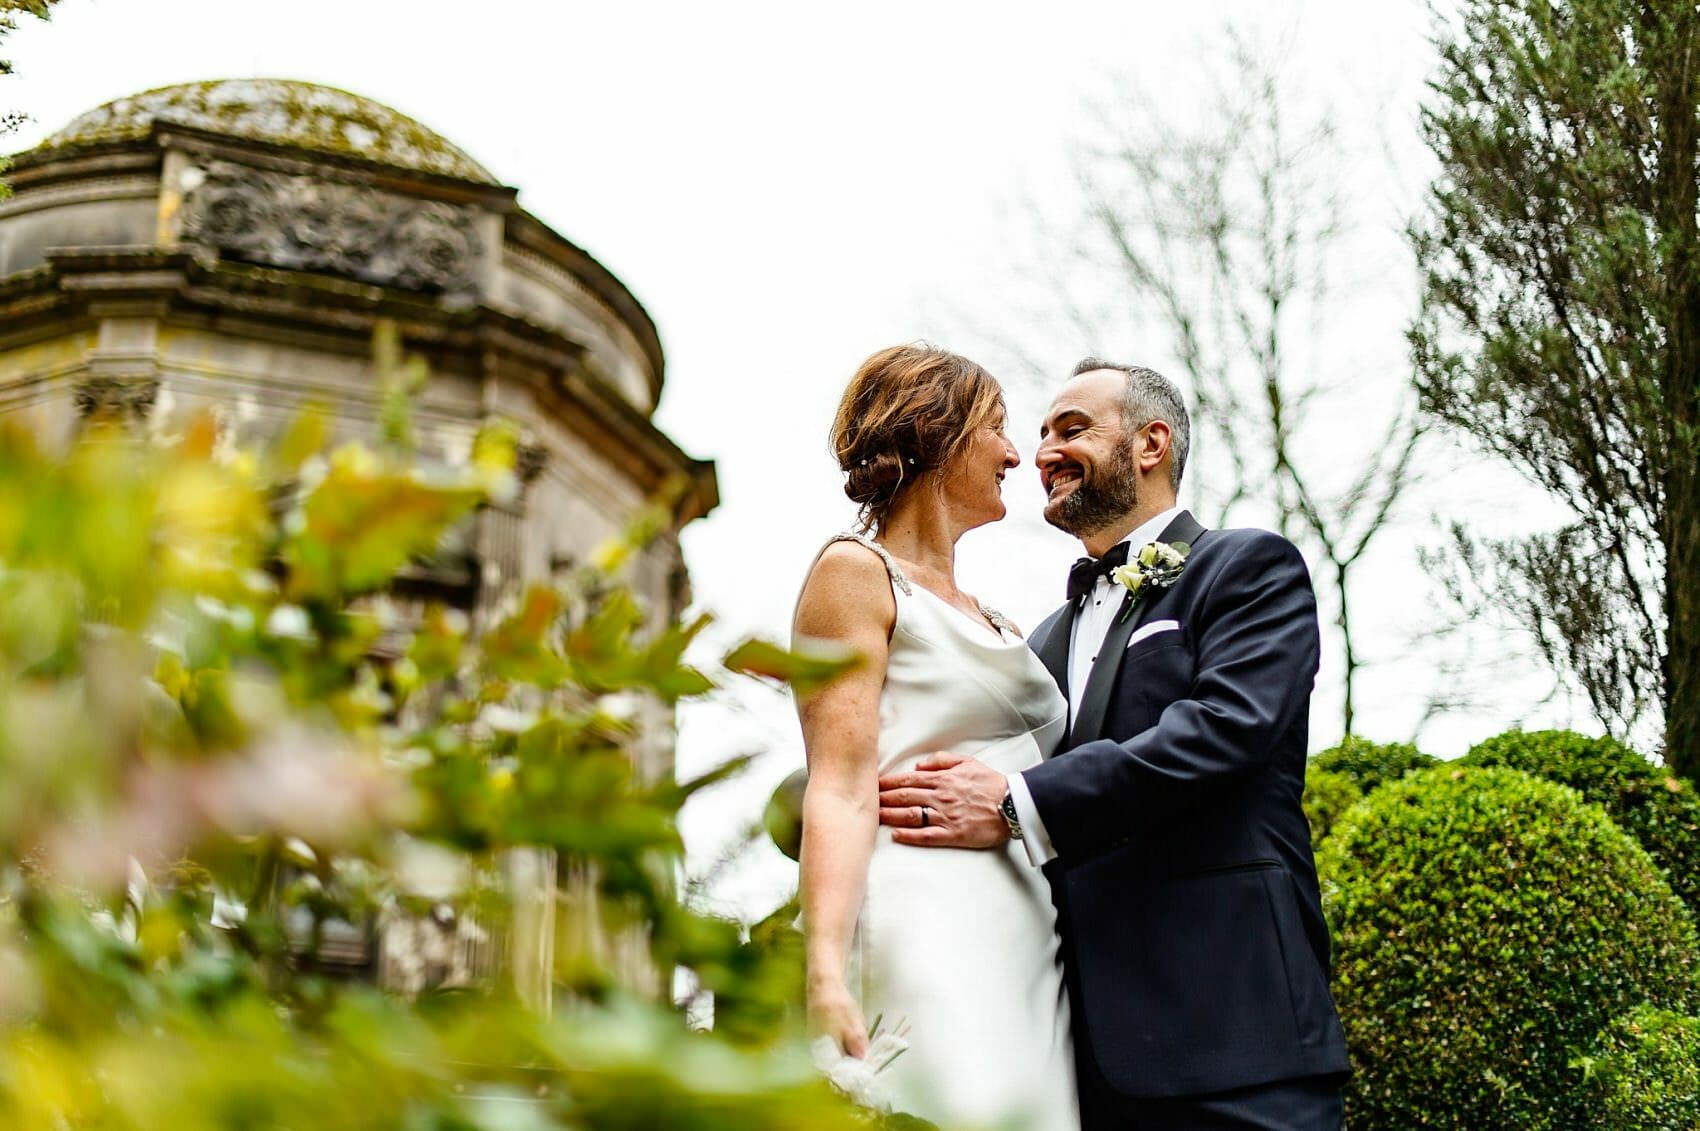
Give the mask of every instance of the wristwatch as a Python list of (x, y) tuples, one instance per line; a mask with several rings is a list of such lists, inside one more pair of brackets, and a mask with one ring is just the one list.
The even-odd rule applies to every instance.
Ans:
[(1008, 827), (1010, 837), (1014, 840), (1023, 840), (1023, 832), (1015, 806), (1012, 793), (1007, 790), (1000, 804), (1000, 811)]

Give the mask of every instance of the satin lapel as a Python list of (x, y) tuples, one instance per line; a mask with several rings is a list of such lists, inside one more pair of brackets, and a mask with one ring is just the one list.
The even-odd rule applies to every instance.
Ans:
[(1157, 541), (1171, 543), (1184, 542), (1190, 545), (1207, 530), (1189, 512), (1183, 510), (1177, 514), (1165, 528)]
[[(1141, 602), (1130, 616), (1126, 611), (1133, 594), (1124, 598), (1122, 607), (1107, 633), (1086, 685), (1078, 713), (1068, 737), (1070, 747), (1100, 738), (1111, 695), (1119, 679), (1127, 643), (1133, 632), (1163, 604), (1170, 590), (1159, 590)], [(1157, 541), (1193, 543), (1205, 530), (1189, 512), (1181, 511), (1164, 529)]]

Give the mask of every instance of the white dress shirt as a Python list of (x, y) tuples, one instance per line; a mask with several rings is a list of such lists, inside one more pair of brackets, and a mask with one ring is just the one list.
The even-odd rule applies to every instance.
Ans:
[[(1068, 662), (1069, 719), (1071, 727), (1079, 711), (1089, 679), (1103, 643), (1122, 603), (1126, 590), (1106, 575), (1100, 575), (1074, 619)], [(1057, 854), (1021, 773), (1008, 776), (1008, 787), (1023, 833), (1023, 843), (1031, 864), (1038, 866), (1056, 858)], [(1131, 553), (1156, 540), (1182, 508), (1175, 506), (1158, 514), (1133, 530), (1123, 542), (1129, 544)]]

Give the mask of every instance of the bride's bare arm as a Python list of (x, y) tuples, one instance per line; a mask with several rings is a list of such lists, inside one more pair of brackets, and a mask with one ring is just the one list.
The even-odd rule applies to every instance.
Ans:
[(832, 1036), (845, 1052), (861, 1057), (869, 1045), (865, 1021), (845, 982), (846, 967), (878, 824), (877, 748), (880, 698), (896, 611), (887, 571), (879, 558), (848, 542), (829, 545), (815, 564), (799, 598), (794, 624), (795, 636), (838, 641), (852, 646), (866, 658), (861, 666), (797, 703), (810, 773), (804, 797), (801, 863), (801, 896), (805, 930), (808, 1010), (813, 1027)]

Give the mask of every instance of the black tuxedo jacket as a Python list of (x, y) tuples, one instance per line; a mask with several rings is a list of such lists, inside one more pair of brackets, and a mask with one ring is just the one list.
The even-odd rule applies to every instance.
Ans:
[[(1320, 654), (1315, 601), (1306, 565), (1294, 546), (1273, 533), (1249, 530), (1207, 531), (1182, 511), (1159, 539), (1192, 543), (1186, 567), (1170, 589), (1152, 591), (1109, 630), (1070, 733), (1055, 756), (1022, 774), (1059, 858), (1045, 866), (1056, 903), (1083, 1085), (1095, 1080), (1128, 1099), (1192, 1096), (1348, 1070), (1346, 1042), (1326, 984), (1328, 944), (1306, 819), (1302, 807), (1309, 700)], [(1034, 631), (1030, 643), (1066, 693), (1073, 604), (1056, 611)]]

